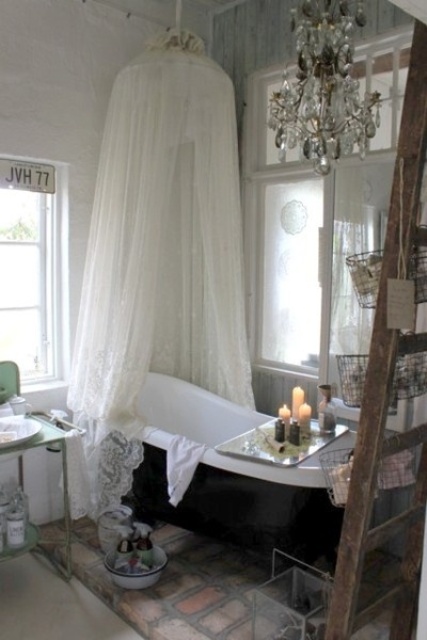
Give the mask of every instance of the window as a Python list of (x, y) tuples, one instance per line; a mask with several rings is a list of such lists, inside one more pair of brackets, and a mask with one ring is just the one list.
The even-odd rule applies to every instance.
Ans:
[(248, 110), (244, 133), (245, 246), (248, 269), (249, 332), (253, 363), (257, 366), (328, 379), (335, 361), (335, 353), (363, 353), (369, 343), (373, 316), (371, 310), (359, 310), (346, 265), (346, 256), (382, 248), (382, 229), (389, 204), (397, 140), (409, 57), (411, 34), (408, 30), (369, 44), (365, 44), (358, 49), (353, 74), (359, 78), (361, 92), (378, 90), (382, 95), (381, 126), (372, 142), (370, 152), (362, 163), (357, 155), (342, 158), (327, 178), (316, 177), (309, 163), (302, 162), (298, 148), (288, 149), (285, 161), (280, 164), (274, 142), (274, 134), (267, 126), (269, 96), (282, 84), (282, 67), (254, 74), (250, 81), (248, 92)]
[(58, 195), (16, 189), (0, 189), (0, 271), (2, 275), (2, 294), (0, 300), (0, 360), (13, 360), (19, 365), (21, 381), (26, 383), (50, 380), (60, 375), (61, 347), (59, 325), (61, 306), (61, 295), (60, 222)]

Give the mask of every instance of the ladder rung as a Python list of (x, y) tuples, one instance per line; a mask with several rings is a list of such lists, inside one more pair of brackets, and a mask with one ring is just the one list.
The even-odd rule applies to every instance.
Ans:
[(381, 457), (384, 458), (404, 450), (413, 448), (427, 441), (427, 423), (424, 423), (405, 432), (396, 434), (384, 440), (382, 448)]
[(403, 335), (399, 337), (398, 346), (398, 351), (399, 355), (402, 355), (415, 353), (419, 353), (423, 351), (427, 351), (427, 333), (423, 333), (411, 334)]
[(378, 547), (386, 541), (404, 531), (406, 527), (425, 516), (425, 505), (417, 505), (406, 510), (400, 514), (373, 528), (367, 532), (365, 547), (367, 551)]
[(361, 611), (356, 613), (352, 627), (352, 631), (353, 633), (367, 624), (377, 617), (387, 609), (392, 607), (394, 602), (407, 585), (402, 582), (400, 582), (377, 600)]

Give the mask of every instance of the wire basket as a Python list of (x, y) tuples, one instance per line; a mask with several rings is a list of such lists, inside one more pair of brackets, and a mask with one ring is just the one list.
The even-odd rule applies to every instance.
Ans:
[[(383, 257), (383, 251), (374, 251), (346, 257), (346, 262), (352, 281), (355, 292), (360, 306), (364, 308), (375, 308), (376, 304)], [(419, 304), (427, 301), (427, 250), (417, 250), (410, 256), (409, 271), (409, 278), (415, 282), (415, 303)]]
[(398, 399), (408, 399), (420, 396), (427, 392), (427, 352), (418, 352), (420, 353), (408, 354), (398, 357), (397, 361), (394, 381), (396, 393)]
[[(368, 355), (337, 355), (337, 367), (340, 380), (341, 392), (343, 403), (347, 406), (356, 408), (361, 407), (365, 382), (368, 363)], [(389, 414), (393, 414), (397, 412), (397, 402), (400, 396), (398, 396), (395, 381), (394, 382), (390, 402)], [(411, 397), (407, 395), (404, 397)]]
[[(413, 354), (406, 354), (397, 358), (392, 390), (391, 407), (395, 409), (398, 400), (414, 398), (427, 392), (427, 351)], [(345, 405), (351, 407), (357, 407), (361, 406), (368, 362), (368, 355), (337, 355), (337, 364), (340, 381), (342, 398)]]
[[(327, 491), (332, 504), (337, 507), (345, 508), (347, 502), (353, 463), (353, 449), (337, 449), (319, 454), (319, 460), (325, 478)], [(416, 482), (416, 457), (413, 450), (404, 450), (381, 460), (379, 464), (377, 486), (378, 490), (388, 490), (411, 486)], [(377, 490), (375, 498), (379, 495)]]
[(378, 478), (378, 487), (383, 490), (394, 489), (401, 487), (407, 487), (413, 485), (416, 480), (416, 457), (414, 449), (406, 449), (390, 456), (384, 458), (381, 462), (380, 472)]
[(335, 507), (345, 507), (347, 501), (351, 475), (352, 463), (353, 449), (339, 449), (337, 450), (327, 451), (319, 454), (319, 459), (326, 482), (326, 487), (330, 500)]
[(360, 306), (364, 308), (375, 308), (376, 303), (382, 264), (383, 251), (376, 251), (372, 252), (353, 255), (346, 258), (346, 262), (352, 281), (355, 292)]

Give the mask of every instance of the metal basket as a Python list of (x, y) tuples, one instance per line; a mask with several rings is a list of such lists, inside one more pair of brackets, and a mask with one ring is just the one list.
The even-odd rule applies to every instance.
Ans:
[(337, 507), (345, 507), (347, 501), (351, 474), (353, 449), (338, 449), (319, 454), (319, 459), (326, 482), (326, 486), (329, 497), (333, 505)]
[(397, 361), (394, 381), (395, 385), (396, 393), (398, 399), (408, 399), (420, 396), (427, 392), (427, 352), (418, 352), (420, 353), (408, 354), (398, 357)]
[[(364, 308), (375, 308), (376, 304), (382, 265), (383, 251), (374, 251), (370, 252), (353, 255), (346, 258), (346, 262), (352, 281), (355, 292), (360, 306)], [(427, 301), (427, 250), (416, 250), (411, 256), (409, 266), (409, 278), (415, 282), (415, 303), (419, 304)]]
[[(345, 508), (347, 501), (351, 477), (353, 449), (337, 449), (319, 454), (319, 460), (325, 478), (327, 491), (332, 504), (337, 507)], [(415, 483), (416, 465), (416, 457), (413, 450), (405, 450), (387, 457), (379, 462), (377, 490), (387, 490), (410, 486)], [(379, 497), (377, 492), (375, 497)]]
[[(406, 354), (397, 358), (392, 391), (391, 407), (396, 407), (397, 400), (409, 399), (422, 395), (427, 392), (427, 351), (413, 354)], [(362, 400), (368, 362), (368, 355), (336, 355), (341, 388), (342, 398), (345, 405), (351, 407), (360, 407)]]

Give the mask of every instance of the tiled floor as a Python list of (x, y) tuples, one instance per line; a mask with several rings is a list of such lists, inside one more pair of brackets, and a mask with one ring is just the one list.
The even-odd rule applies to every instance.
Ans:
[[(146, 590), (124, 590), (114, 585), (103, 563), (103, 555), (100, 549), (95, 524), (87, 518), (74, 523), (72, 539), (73, 572), (78, 579), (141, 635), (149, 640), (252, 640), (253, 598), (254, 590), (270, 578), (271, 562), (241, 549), (168, 525), (157, 528), (152, 535), (153, 542), (163, 548), (168, 556), (169, 562), (158, 583)], [(374, 622), (354, 635), (354, 640), (384, 640), (388, 639), (387, 612), (382, 619)], [(365, 581), (364, 596), (368, 602), (379, 583), (378, 576), (387, 572), (384, 562), (379, 558), (371, 563), (370, 571), (371, 577)], [(42, 527), (43, 540), (58, 539), (63, 533), (61, 522)], [(51, 551), (61, 554), (61, 548), (54, 544), (45, 546)]]
[(124, 622), (78, 580), (74, 577), (68, 582), (62, 580), (49, 562), (38, 554), (26, 554), (0, 564), (0, 639), (8, 640), (141, 640), (141, 635)]

